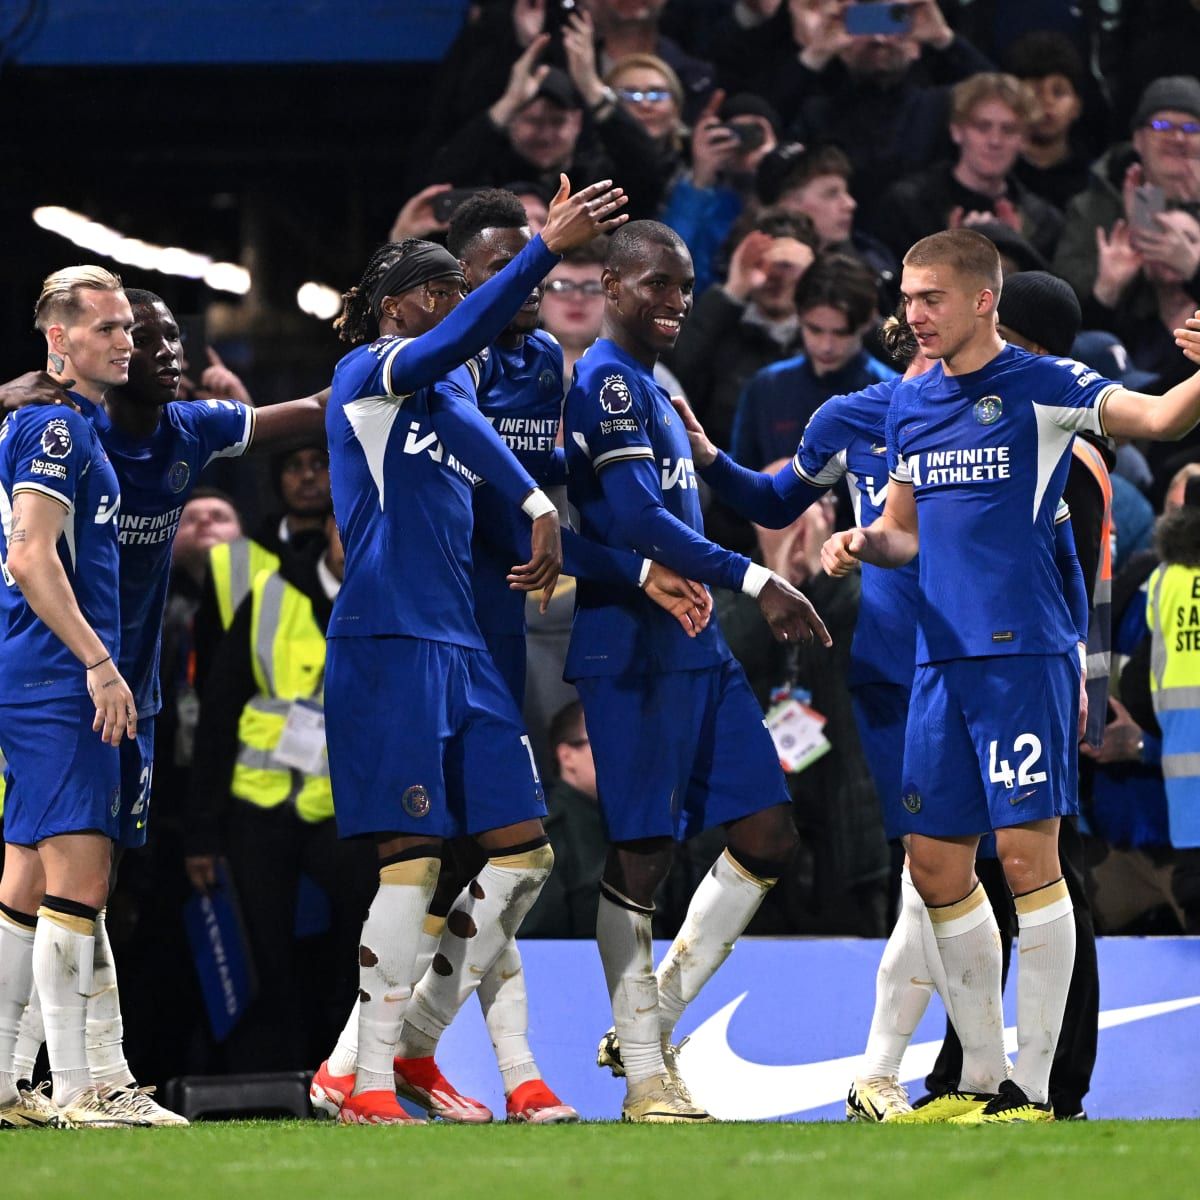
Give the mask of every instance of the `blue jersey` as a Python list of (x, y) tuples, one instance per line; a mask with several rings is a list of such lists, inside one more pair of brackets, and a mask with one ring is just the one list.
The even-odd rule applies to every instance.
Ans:
[[(665, 391), (654, 379), (652, 372), (607, 339), (600, 339), (579, 360), (564, 412), (569, 498), (579, 514), (581, 535), (608, 546), (630, 549), (667, 564), (692, 578), (739, 588), (748, 560), (705, 543), (697, 483), (686, 432)], [(731, 655), (714, 619), (697, 638), (689, 638), (674, 619), (640, 592), (581, 579), (577, 588), (576, 612), (565, 671), (566, 678), (700, 669), (723, 663)], [(650, 519), (664, 511), (672, 519), (659, 525), (663, 535), (680, 534), (720, 575), (707, 580), (689, 563), (671, 556), (665, 541), (640, 543), (629, 536), (628, 514), (619, 510), (620, 497), (606, 492), (602, 474), (629, 464), (652, 467), (653, 481), (638, 508)], [(616, 474), (613, 488), (639, 481)], [(659, 535), (645, 523), (648, 537)]]
[[(478, 391), (479, 408), (521, 464), (541, 487), (550, 482), (563, 399), (563, 358), (561, 348), (551, 334), (539, 330), (525, 337), (517, 348), (494, 345), (480, 355), (481, 375)], [(524, 635), (526, 593), (511, 589), (505, 579), (515, 560), (512, 547), (525, 548), (529, 539), (529, 521), (522, 512), (499, 495), (492, 485), (484, 483), (476, 489), (474, 508), (475, 531), (473, 539), (475, 612), (480, 628), (487, 635)]]
[(254, 409), (230, 400), (172, 402), (164, 406), (158, 426), (149, 437), (132, 437), (114, 426), (103, 406), (89, 405), (84, 409), (108, 454), (120, 482), (122, 505), (119, 516), (121, 649), (118, 667), (132, 691), (141, 717), (151, 716), (160, 710), (159, 656), (172, 548), (181, 513), (204, 468), (215, 459), (243, 455), (254, 433)]
[(343, 584), (336, 598), (328, 632), (329, 637), (408, 636), (484, 649), (484, 643), (475, 620), (471, 575), (472, 493), (479, 478), (444, 448), (432, 426), (431, 404), (435, 387), (455, 388), (473, 401), (477, 364), (455, 368), (442, 381), (403, 396), (390, 393), (390, 358), (402, 352), (409, 339), (391, 336), (351, 351), (336, 365), (326, 417), (333, 502), (346, 555)]
[(962, 658), (1015, 654), (1056, 654), (1072, 649), (1077, 640), (1055, 558), (1055, 518), (1068, 470), (1071, 440), (1077, 430), (1102, 434), (1103, 400), (1118, 385), (1073, 360), (1038, 356), (1009, 345), (980, 371), (947, 377), (940, 363), (925, 375), (897, 386), (888, 415), (887, 441), (892, 479), (913, 485), (920, 532), (917, 662), (923, 664)]
[[(23, 490), (51, 497), (67, 511), (66, 522), (58, 544), (59, 557), (83, 615), (116, 661), (120, 652), (117, 516), (121, 501), (117, 476), (87, 417), (63, 407), (31, 406), (9, 415), (0, 432), (0, 559), (7, 560), (13, 498)], [(0, 594), (0, 704), (19, 704), (87, 694), (85, 669), (61, 640), (36, 616), (5, 567)], [(82, 409), (93, 407), (90, 399), (72, 396)]]
[[(844, 476), (849, 486), (856, 526), (868, 526), (882, 513), (889, 481), (885, 422), (890, 402), (901, 379), (897, 377), (850, 394), (833, 397), (818, 408), (808, 423), (791, 467), (802, 480), (816, 487), (830, 488)], [(895, 571), (864, 564), (862, 570), (862, 592), (852, 648), (848, 681), (851, 687), (880, 681), (910, 687), (915, 669), (918, 568), (916, 561)]]

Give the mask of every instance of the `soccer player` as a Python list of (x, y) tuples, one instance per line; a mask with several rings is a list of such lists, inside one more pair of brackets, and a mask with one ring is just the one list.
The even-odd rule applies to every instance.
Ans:
[[(123, 851), (146, 844), (153, 767), (155, 716), (161, 707), (158, 664), (172, 547), (182, 510), (206, 465), (217, 458), (239, 456), (249, 449), (267, 453), (297, 439), (323, 436), (323, 397), (315, 396), (257, 409), (232, 400), (176, 401), (181, 375), (182, 349), (177, 321), (161, 298), (150, 292), (129, 288), (124, 294), (133, 312), (132, 345), (127, 381), (106, 391), (102, 402), (79, 405), (117, 474), (123, 504), (116, 520), (119, 543), (120, 670), (132, 688), (138, 712), (137, 738), (121, 743), (120, 823), (112, 860), (113, 882)], [(93, 988), (88, 1001), (88, 1057), (101, 1105), (124, 1122), (155, 1125), (187, 1124), (153, 1100), (153, 1089), (138, 1087), (125, 1058), (117, 979), (102, 907), (94, 925)], [(34, 1020), (35, 993), (25, 1020)]]
[[(701, 475), (738, 514), (765, 527), (785, 527), (844, 476), (850, 484), (856, 523), (867, 524), (881, 513), (888, 487), (885, 424), (891, 398), (900, 382), (898, 378), (828, 400), (811, 418), (790, 467), (771, 475), (745, 470), (713, 446), (687, 404), (677, 401)], [(852, 647), (849, 684), (861, 741), (875, 783), (889, 840), (902, 840), (901, 775), (905, 724), (909, 708), (916, 653), (917, 565), (915, 561), (894, 572), (863, 564), (861, 602)], [(863, 1065), (848, 1094), (847, 1119), (871, 1122), (895, 1120), (913, 1111), (898, 1075), (903, 1055), (935, 989), (947, 1003), (945, 983), (931, 923), (905, 863), (901, 877), (900, 907), (876, 977), (876, 1000)], [(1076, 630), (1086, 630), (1087, 598), (1065, 506), (1056, 518), (1056, 560)], [(893, 357), (909, 363), (904, 378), (918, 378), (934, 364), (921, 354), (908, 323), (894, 317), (885, 323), (881, 336)]]
[[(895, 568), (911, 561), (920, 547), (917, 666), (905, 742), (902, 800), (912, 876), (932, 920), (964, 1059), (957, 1124), (1052, 1120), (1048, 1079), (1069, 986), (1075, 938), (1071, 904), (1057, 855), (1059, 816), (1074, 812), (1081, 671), (1074, 626), (1053, 563), (1053, 525), (1075, 432), (1177, 440), (1200, 419), (1200, 375), (1156, 398), (1132, 392), (1070, 360), (1036, 356), (1003, 343), (997, 332), (996, 303), (1002, 286), (999, 259), (993, 244), (973, 231), (957, 229), (922, 238), (905, 256), (902, 289), (907, 317), (925, 356), (939, 361), (932, 371), (897, 388), (888, 416), (889, 486), (883, 513), (873, 524), (833, 535), (822, 552), (827, 572), (843, 575), (861, 562)], [(1018, 1054), (1012, 1079), (1006, 1078), (996, 922), (972, 867), (979, 835), (990, 828), (996, 831), (998, 851), (1017, 909), (1021, 949), (1018, 983)]]
[[(91, 1080), (85, 1046), (86, 1000), (93, 987), (93, 947), (97, 919), (107, 894), (113, 842), (120, 828), (120, 767), (118, 745), (138, 732), (135, 698), (116, 665), (120, 649), (117, 518), (120, 502), (118, 479), (89, 421), (70, 407), (34, 407), (9, 416), (0, 431), (0, 547), (4, 555), (0, 596), (0, 744), (9, 767), (5, 815), (6, 854), (0, 888), (0, 1125), (112, 1124)], [(108, 389), (128, 379), (133, 318), (118, 277), (99, 267), (80, 266), (47, 277), (35, 310), (35, 325), (46, 336), (50, 374), (73, 382), (72, 402), (80, 407), (101, 403)], [(53, 1084), (53, 1102), (41, 1092), (16, 1090), (11, 1064), (20, 1019), (35, 981), (41, 997)]]
[[(580, 690), (595, 759), (600, 799), (613, 846), (602, 883), (597, 932), (627, 1089), (621, 1117), (629, 1121), (685, 1123), (712, 1119), (691, 1101), (677, 1072), (671, 1034), (683, 1009), (724, 959), (794, 851), (797, 840), (784, 779), (758, 704), (714, 623), (693, 639), (637, 594), (581, 580), (565, 674)], [(659, 353), (672, 347), (691, 308), (694, 274), (688, 249), (671, 228), (641, 220), (618, 231), (610, 242), (604, 273), (605, 311), (602, 338), (578, 361), (564, 416), (569, 492), (587, 538), (652, 554), (687, 578), (749, 592), (780, 640), (829, 636), (807, 600), (777, 575), (705, 540), (687, 432), (651, 373)], [(697, 890), (683, 926), (656, 977), (651, 956), (652, 895), (670, 867), (674, 841), (718, 824), (727, 827), (727, 849)]]
[[(394, 1066), (397, 1091), (444, 1121), (486, 1123), (493, 1116), (483, 1103), (461, 1094), (439, 1070), (433, 1055), (440, 1037), (476, 985), (504, 1081), (509, 1122), (552, 1123), (579, 1119), (574, 1109), (562, 1103), (542, 1079), (527, 1038), (528, 1009), (521, 956), (512, 937), (483, 979), (469, 973), (448, 977), (427, 971), (441, 940), (458, 936), (444, 925), (453, 902), (484, 860), (471, 838), (457, 838), (446, 854), (416, 961), (415, 978), (419, 981), (408, 1009)], [(518, 460), (542, 486), (565, 478), (561, 451), (554, 450), (563, 397), (562, 354), (554, 338), (536, 329), (542, 290), (539, 283), (482, 358), (478, 405)], [(525, 688), (525, 596), (508, 583), (512, 563), (529, 557), (528, 518), (483, 481), (474, 490), (472, 552), (475, 617), (492, 658), (519, 709), (523, 707)], [(489, 188), (466, 201), (455, 213), (447, 233), (447, 248), (458, 257), (468, 287), (475, 290), (506, 267), (532, 240), (521, 199), (511, 192)], [(564, 562), (567, 571), (635, 589), (640, 585), (692, 634), (706, 623), (712, 604), (706, 590), (633, 553), (590, 544), (563, 530)], [(335, 1094), (348, 1091), (326, 1063), (318, 1070), (311, 1093), (317, 1108), (336, 1114)], [(358, 1018), (353, 1013), (338, 1047), (352, 1048)], [(354, 1061), (336, 1050), (332, 1060), (343, 1076), (353, 1071)]]
[(442, 839), (462, 833), (475, 835), (489, 859), (446, 919), (456, 938), (443, 944), (433, 969), (443, 977), (485, 975), (539, 892), (553, 859), (540, 821), (546, 809), (519, 711), (489, 656), (474, 616), (470, 549), (472, 492), (480, 475), (533, 520), (531, 560), (510, 572), (521, 590), (543, 589), (547, 602), (562, 560), (554, 507), (475, 406), (476, 365), (457, 366), (500, 334), (560, 253), (622, 223), (623, 196), (606, 181), (571, 196), (565, 176), (544, 230), (501, 273), (464, 299), (466, 283), (456, 258), (435, 244), (417, 241), (386, 245), (373, 257), (359, 285), (348, 292), (338, 327), (345, 341), (362, 342), (336, 369), (327, 418), (335, 510), (346, 551), (345, 577), (330, 623), (326, 695), (327, 737), (335, 810), (341, 836), (373, 836), (380, 856), (380, 886), (364, 925), (360, 955), (360, 997), (354, 1092), (339, 1105), (342, 1122), (399, 1124), (410, 1121), (395, 1099), (394, 1058), (422, 930), (438, 874)]

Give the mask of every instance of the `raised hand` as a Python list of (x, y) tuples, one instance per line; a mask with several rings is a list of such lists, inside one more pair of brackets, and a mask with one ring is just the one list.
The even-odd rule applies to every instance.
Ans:
[(452, 184), (441, 183), (428, 186), (409, 198), (398, 212), (389, 234), (389, 241), (398, 242), (410, 238), (426, 238), (432, 233), (446, 231), (449, 222), (439, 220), (435, 214), (433, 203), (436, 197), (452, 189)]
[(1107, 307), (1114, 307), (1124, 290), (1142, 269), (1144, 262), (1142, 255), (1134, 246), (1129, 223), (1122, 219), (1117, 219), (1108, 235), (1101, 226), (1096, 228), (1097, 263), (1097, 274), (1092, 293), (1099, 302)]
[(704, 586), (683, 577), (673, 570), (653, 561), (644, 586), (647, 596), (663, 609), (675, 617), (689, 637), (695, 637), (708, 625), (712, 612), (712, 598)]
[(538, 64), (537, 60), (549, 45), (552, 37), (546, 33), (541, 33), (533, 39), (512, 66), (505, 92), (488, 110), (492, 122), (502, 129), (516, 113), (535, 98), (538, 90), (550, 67), (544, 64)]
[(1192, 363), (1200, 367), (1200, 310), (1196, 310), (1195, 316), (1186, 320), (1183, 328), (1178, 328), (1173, 331), (1175, 343)]
[(691, 148), (692, 180), (697, 188), (712, 188), (719, 175), (731, 165), (739, 150), (740, 144), (737, 138), (722, 122), (718, 114), (726, 94), (718, 88), (712, 94), (697, 118), (693, 130)]
[(596, 58), (593, 21), (586, 12), (578, 12), (570, 17), (562, 32), (563, 45), (569, 74), (585, 105), (590, 109), (596, 108), (604, 98), (603, 84), (596, 70)]
[(702, 425), (685, 398), (673, 395), (670, 400), (681, 418), (689, 440), (695, 465), (702, 468), (709, 466), (715, 461), (718, 453), (716, 446), (709, 440)]
[(560, 187), (549, 207), (549, 214), (541, 235), (547, 247), (556, 254), (587, 244), (599, 234), (610, 233), (628, 220), (628, 215), (617, 212), (628, 202), (622, 188), (614, 187), (611, 180), (603, 180), (593, 184), (572, 195), (567, 175), (560, 175)]
[(523, 48), (528, 47), (535, 38), (544, 32), (546, 0), (514, 0), (512, 11), (512, 19), (514, 34), (519, 45)]
[(759, 593), (757, 600), (761, 612), (777, 642), (809, 642), (815, 638), (827, 647), (832, 646), (832, 639), (815, 609), (807, 598), (779, 575), (773, 574)]
[(201, 374), (197, 394), (203, 398), (234, 399), (254, 408), (254, 401), (240, 377), (227, 366), (212, 347), (208, 346), (205, 351), (209, 364)]
[(774, 241), (770, 234), (760, 231), (752, 231), (738, 244), (731, 257), (725, 289), (735, 299), (746, 301), (754, 290), (762, 286), (767, 281), (767, 272), (764, 260)]

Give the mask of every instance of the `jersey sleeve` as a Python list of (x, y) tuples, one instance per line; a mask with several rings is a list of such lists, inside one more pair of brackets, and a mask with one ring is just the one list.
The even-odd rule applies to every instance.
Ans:
[(1121, 388), (1121, 384), (1105, 378), (1085, 364), (1068, 358), (1038, 364), (1037, 397), (1034, 406), (1060, 428), (1073, 432), (1090, 432), (1104, 437), (1103, 407), (1108, 395)]
[(578, 431), (584, 438), (593, 468), (599, 477), (605, 468), (615, 463), (643, 459), (653, 462), (655, 457), (647, 427), (646, 401), (638, 387), (634, 386), (616, 363), (576, 378), (580, 392), (575, 409)]
[(899, 446), (898, 437), (899, 421), (897, 399), (903, 389), (898, 389), (889, 405), (885, 421), (885, 439), (887, 447), (889, 478), (901, 484), (911, 485), (912, 480), (911, 472)]
[(74, 500), (79, 483), (91, 460), (93, 443), (91, 428), (84, 416), (60, 407), (40, 407), (23, 409), (10, 436), (12, 440), (12, 493), (35, 492), (49, 496), (70, 511), (74, 506)]
[(238, 401), (210, 399), (194, 402), (188, 405), (201, 446), (200, 460), (203, 468), (216, 459), (238, 457), (246, 453), (253, 438), (256, 410)]
[(814, 412), (805, 429), (798, 449), (792, 460), (792, 470), (799, 479), (813, 487), (830, 488), (842, 479), (847, 470), (846, 451), (849, 439), (846, 430), (837, 416), (832, 401), (827, 401)]

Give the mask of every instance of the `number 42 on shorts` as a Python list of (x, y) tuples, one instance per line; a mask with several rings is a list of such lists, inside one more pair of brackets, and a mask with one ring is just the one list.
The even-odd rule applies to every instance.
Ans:
[(1014, 755), (1028, 751), (1019, 763), (1015, 775), (1007, 758), (998, 760), (998, 740), (992, 740), (989, 745), (988, 778), (990, 782), (1002, 783), (1006, 789), (1012, 790), (1015, 785), (1026, 786), (1047, 782), (1047, 772), (1033, 769), (1040, 759), (1043, 751), (1041, 740), (1034, 733), (1022, 733), (1014, 740), (1012, 751)]

